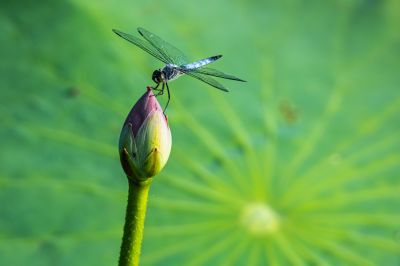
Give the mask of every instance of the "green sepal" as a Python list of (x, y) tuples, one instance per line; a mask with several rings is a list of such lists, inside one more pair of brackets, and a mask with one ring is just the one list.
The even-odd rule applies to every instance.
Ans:
[(123, 166), (128, 167), (129, 171), (127, 173), (128, 178), (134, 181), (138, 181), (139, 182), (147, 180), (149, 178), (141, 171), (140, 171), (135, 161), (132, 157), (128, 152), (124, 147), (121, 153), (121, 158), (123, 158), (123, 163), (127, 163), (128, 164)]
[(151, 173), (157, 173), (159, 172), (161, 167), (160, 162), (160, 158), (159, 151), (155, 148), (150, 151), (150, 152), (146, 157), (142, 163), (142, 170), (151, 175), (153, 174)]
[(137, 148), (135, 139), (133, 133), (132, 128), (132, 124), (130, 123), (126, 123), (128, 124), (125, 124), (121, 132), (119, 142), (119, 149), (120, 153), (125, 148), (129, 154), (135, 158), (137, 157)]

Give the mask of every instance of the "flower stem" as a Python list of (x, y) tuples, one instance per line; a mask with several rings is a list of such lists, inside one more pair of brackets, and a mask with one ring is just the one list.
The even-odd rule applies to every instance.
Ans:
[(141, 247), (147, 203), (148, 193), (152, 179), (150, 178), (146, 181), (140, 182), (136, 182), (128, 178), (129, 184), (129, 190), (127, 207), (126, 211), (124, 231), (120, 253), (119, 266), (135, 266), (139, 265), (140, 254), (141, 252)]

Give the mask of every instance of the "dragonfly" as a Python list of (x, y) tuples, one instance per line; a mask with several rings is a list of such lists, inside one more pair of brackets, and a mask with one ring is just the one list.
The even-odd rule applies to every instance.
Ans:
[[(165, 112), (170, 101), (170, 90), (168, 84), (170, 82), (185, 74), (208, 84), (220, 90), (228, 92), (227, 88), (212, 77), (214, 77), (243, 82), (247, 82), (246, 81), (234, 76), (205, 66), (221, 58), (222, 55), (213, 56), (193, 62), (189, 61), (184, 53), (174, 46), (160, 38), (155, 34), (150, 32), (143, 28), (140, 27), (136, 29), (143, 38), (142, 39), (115, 29), (112, 31), (124, 39), (132, 43), (165, 64), (165, 67), (155, 70), (152, 75), (152, 79), (157, 85), (151, 89), (158, 91), (155, 96), (163, 95), (166, 87), (168, 98), (164, 111)], [(161, 88), (158, 87), (161, 83)]]

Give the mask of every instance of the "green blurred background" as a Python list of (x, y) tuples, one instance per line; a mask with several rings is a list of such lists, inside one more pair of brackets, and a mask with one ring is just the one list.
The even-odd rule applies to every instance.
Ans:
[[(194, 79), (185, 77), (171, 83), (172, 97), (168, 113), (173, 139), (172, 153), (165, 170), (155, 178), (151, 189), (144, 238), (142, 265), (400, 265), (400, 30), (400, 5), (398, 1), (349, 0), (333, 1), (104, 1), (2, 1), (0, 5), (0, 122), (0, 265), (117, 265), (126, 202), (127, 182), (119, 163), (117, 146), (120, 129), (129, 110), (151, 81), (151, 72), (163, 64), (111, 32), (112, 27), (135, 35), (138, 25), (146, 28), (179, 47), (193, 60), (221, 53), (224, 57), (212, 66), (245, 79), (248, 83), (221, 81), (231, 89), (231, 93), (224, 93)], [(166, 97), (158, 99), (165, 105)]]

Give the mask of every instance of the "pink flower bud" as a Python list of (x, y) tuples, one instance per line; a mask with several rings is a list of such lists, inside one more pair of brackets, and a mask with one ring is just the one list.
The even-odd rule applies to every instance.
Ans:
[(167, 118), (164, 114), (162, 109), (156, 98), (152, 92), (151, 88), (147, 87), (147, 92), (136, 102), (126, 119), (120, 136), (119, 145), (119, 151), (121, 163), (124, 170), (128, 177), (137, 181), (143, 181), (159, 173), (165, 165), (169, 156), (171, 148), (171, 133), (168, 124)]

